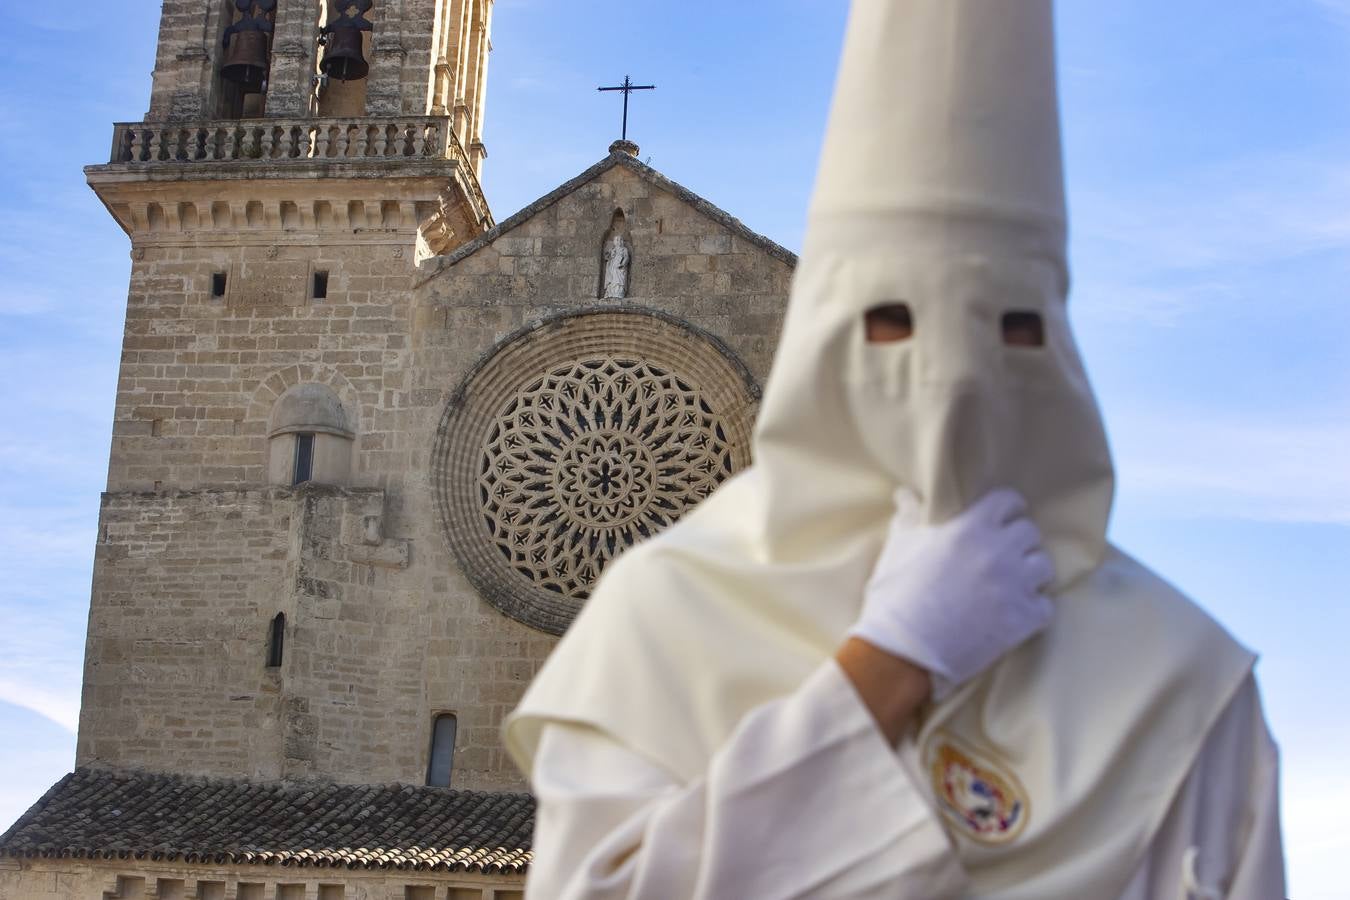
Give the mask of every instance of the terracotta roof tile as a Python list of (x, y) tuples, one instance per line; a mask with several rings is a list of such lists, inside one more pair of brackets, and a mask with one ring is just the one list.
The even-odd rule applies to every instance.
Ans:
[(62, 779), (0, 838), (0, 856), (23, 857), (130, 858), (213, 863), (520, 873), (528, 868), (535, 802), (528, 794), (470, 792), (408, 785), (348, 785), (308, 782), (265, 783), (80, 769)]

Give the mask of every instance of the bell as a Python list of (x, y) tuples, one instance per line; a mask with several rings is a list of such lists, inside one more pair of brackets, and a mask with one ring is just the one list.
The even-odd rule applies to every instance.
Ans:
[(359, 80), (366, 77), (369, 71), (369, 66), (362, 53), (363, 43), (362, 30), (354, 27), (336, 26), (326, 33), (325, 50), (320, 66), (321, 71), (327, 76), (343, 81)]
[(265, 32), (258, 30), (244, 30), (233, 33), (227, 47), (221, 70), (221, 77), (243, 85), (248, 92), (259, 92), (269, 70), (268, 37)]

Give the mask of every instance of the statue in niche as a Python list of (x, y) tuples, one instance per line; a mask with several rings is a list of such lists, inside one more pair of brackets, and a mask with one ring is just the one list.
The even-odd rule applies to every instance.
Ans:
[(622, 299), (627, 296), (629, 273), (631, 261), (631, 251), (621, 233), (615, 233), (605, 244), (603, 255), (604, 267), (604, 277), (601, 298), (606, 299)]

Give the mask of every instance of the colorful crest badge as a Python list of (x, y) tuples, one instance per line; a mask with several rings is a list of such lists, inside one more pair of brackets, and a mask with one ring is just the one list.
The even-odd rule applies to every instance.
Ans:
[(942, 812), (960, 833), (978, 842), (991, 845), (1007, 843), (1015, 839), (1025, 826), (1029, 813), (1026, 791), (1011, 773), (943, 734), (938, 734), (929, 743), (926, 764), (935, 797)]

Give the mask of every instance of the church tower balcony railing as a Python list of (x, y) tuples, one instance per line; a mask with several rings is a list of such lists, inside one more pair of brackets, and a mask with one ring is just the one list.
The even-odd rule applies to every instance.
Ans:
[(264, 165), (276, 174), (292, 166), (299, 168), (321, 164), (400, 164), (443, 161), (451, 163), (480, 221), (489, 208), (472, 163), (456, 135), (449, 116), (402, 116), (398, 117), (362, 117), (143, 122), (115, 124), (109, 165), (137, 169), (190, 165), (208, 168), (198, 174), (207, 178), (210, 165)]

